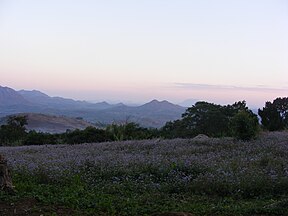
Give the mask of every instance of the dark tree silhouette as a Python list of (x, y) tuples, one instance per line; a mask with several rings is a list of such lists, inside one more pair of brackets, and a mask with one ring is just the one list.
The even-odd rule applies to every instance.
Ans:
[[(251, 112), (248, 108), (245, 101), (240, 101), (230, 105), (223, 106), (211, 103), (200, 101), (191, 107), (187, 109), (183, 115), (181, 120), (177, 120), (173, 122), (168, 122), (162, 129), (162, 135), (168, 138), (183, 137), (193, 137), (199, 134), (204, 134), (212, 137), (233, 136), (240, 139), (250, 139), (257, 133), (256, 129), (258, 125), (258, 120), (256, 115)], [(239, 112), (243, 113), (236, 118), (235, 117)], [(246, 131), (245, 127), (249, 128), (249, 133)], [(241, 117), (245, 117), (244, 121), (242, 121)], [(243, 133), (246, 133), (247, 137), (244, 137)], [(254, 130), (253, 132), (250, 130)]]
[(282, 130), (286, 128), (288, 128), (288, 97), (283, 97), (285, 98), (276, 98), (272, 103), (268, 101), (268, 102), (265, 103), (265, 108), (264, 106), (262, 110), (260, 109), (259, 108), (258, 113), (261, 118), (261, 122), (264, 128), (270, 131)]
[(15, 142), (19, 142), (24, 139), (27, 134), (26, 131), (25, 125), (27, 125), (27, 117), (25, 116), (10, 116), (7, 121), (7, 123), (6, 125), (2, 125), (0, 129), (0, 143), (3, 144), (14, 144)]

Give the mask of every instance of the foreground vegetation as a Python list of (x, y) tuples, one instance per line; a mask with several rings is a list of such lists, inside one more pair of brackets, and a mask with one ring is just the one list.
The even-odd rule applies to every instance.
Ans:
[(0, 195), (1, 200), (11, 201), (25, 198), (34, 197), (42, 203), (50, 205), (62, 205), (79, 211), (83, 214), (100, 215), (149, 215), (156, 212), (177, 211), (190, 212), (197, 215), (288, 215), (288, 144), (288, 131), (280, 132), (264, 133), (256, 140), (248, 142), (237, 141), (230, 138), (204, 138), (163, 140), (159, 139), (139, 141), (111, 142), (90, 144), (70, 145), (53, 145), (10, 147), (1, 147), (0, 151), (8, 160), (9, 165), (13, 171), (13, 180), (18, 192), (13, 196), (2, 193)]

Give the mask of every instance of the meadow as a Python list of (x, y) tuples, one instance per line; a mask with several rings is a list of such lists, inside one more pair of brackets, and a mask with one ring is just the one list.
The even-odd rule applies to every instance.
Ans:
[[(232, 138), (182, 139), (173, 139), (169, 140), (161, 139), (69, 145), (51, 145), (8, 147), (0, 147), (0, 152), (7, 160), (12, 172), (13, 182), (17, 191), (16, 195), (7, 195), (1, 191), (0, 196), (1, 200), (5, 202), (15, 202), (21, 199), (35, 198), (39, 203), (47, 206), (60, 205), (73, 210), (74, 215), (149, 215), (159, 212), (189, 212), (195, 215), (288, 215), (288, 131), (278, 132), (261, 133), (257, 139), (248, 142), (238, 141)], [(48, 215), (58, 215), (50, 211)]]

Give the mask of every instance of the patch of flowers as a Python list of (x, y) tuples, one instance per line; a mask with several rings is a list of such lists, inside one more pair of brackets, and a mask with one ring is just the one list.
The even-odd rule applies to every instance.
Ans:
[(263, 134), (256, 140), (248, 142), (237, 141), (230, 138), (213, 138), (201, 142), (191, 139), (183, 139), (163, 140), (159, 139), (136, 141), (113, 142), (72, 145), (54, 145), (7, 147), (1, 147), (0, 152), (8, 161), (9, 166), (16, 172), (27, 172), (32, 175), (40, 172), (52, 178), (57, 178), (71, 175), (80, 174), (83, 180), (94, 186), (106, 183), (112, 185), (122, 185), (128, 183), (133, 183), (135, 187), (148, 188), (152, 190), (168, 190), (176, 193), (185, 192), (223, 195), (228, 194), (236, 194), (247, 197), (256, 196), (263, 194), (275, 194), (288, 193), (284, 188), (288, 188), (288, 131)]

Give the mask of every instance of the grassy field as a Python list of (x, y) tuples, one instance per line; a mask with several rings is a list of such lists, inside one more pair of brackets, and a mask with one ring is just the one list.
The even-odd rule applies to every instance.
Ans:
[[(256, 140), (247, 142), (236, 141), (230, 138), (210, 139), (188, 139), (132, 141), (73, 145), (54, 145), (11, 147), (0, 147), (0, 153), (6, 157), (13, 174), (13, 179), (17, 192), (15, 196), (0, 193), (3, 216), (5, 211), (4, 204), (17, 202), (32, 199), (33, 208), (29, 207), (27, 215), (33, 215), (33, 211), (37, 213), (43, 212), (48, 215), (150, 215), (157, 212), (167, 212), (174, 211), (189, 212), (195, 215), (288, 215), (288, 131), (284, 132), (264, 133)], [(52, 207), (60, 206), (56, 209)], [(7, 210), (6, 215), (10, 215)]]

